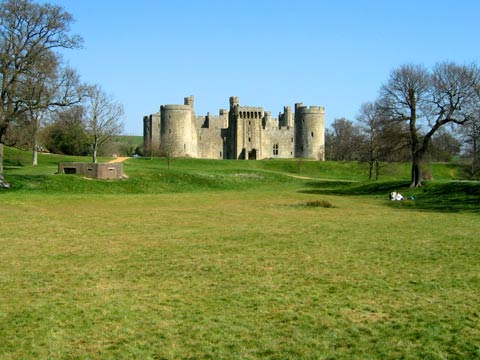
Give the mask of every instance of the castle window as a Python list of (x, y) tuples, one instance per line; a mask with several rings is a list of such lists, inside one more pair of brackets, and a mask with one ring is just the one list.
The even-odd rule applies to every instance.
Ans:
[(274, 156), (278, 156), (279, 152), (279, 146), (278, 144), (274, 144), (273, 147), (273, 154)]
[(169, 134), (171, 134), (171, 129), (169, 129)]
[(222, 158), (222, 152), (220, 150), (220, 158)]
[(292, 143), (294, 141), (292, 136), (291, 141)]
[(314, 133), (312, 131), (311, 133), (311, 137), (314, 137)]
[(250, 138), (249, 136), (248, 141), (251, 142), (251, 137)]

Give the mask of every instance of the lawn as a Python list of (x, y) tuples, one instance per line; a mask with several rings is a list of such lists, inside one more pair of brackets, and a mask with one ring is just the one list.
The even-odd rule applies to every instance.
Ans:
[[(10, 165), (6, 174), (15, 186), (0, 194), (0, 359), (374, 359), (397, 358), (411, 359), (480, 358), (480, 253), (478, 201), (462, 209), (450, 207), (460, 199), (478, 200), (476, 184), (433, 182), (414, 193), (417, 200), (394, 204), (388, 201), (388, 191), (394, 187), (406, 192), (404, 178), (373, 184), (360, 181), (364, 173), (334, 168), (334, 164), (320, 164), (328, 170), (314, 172), (315, 162), (237, 162), (176, 160), (169, 172), (163, 160), (130, 159), (124, 166), (129, 178), (123, 182), (95, 181), (53, 174), (54, 164), (36, 170)], [(446, 198), (442, 208), (433, 206), (435, 197)], [(313, 201), (333, 207), (305, 206)], [(339, 172), (350, 175), (340, 183)], [(299, 179), (290, 175), (302, 175), (311, 179)]]

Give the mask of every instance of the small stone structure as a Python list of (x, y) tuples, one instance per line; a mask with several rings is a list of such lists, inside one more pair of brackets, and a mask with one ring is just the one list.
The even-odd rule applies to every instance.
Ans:
[(272, 158), (307, 158), (319, 160), (325, 160), (324, 151), (324, 108), (320, 106), (305, 106), (301, 103), (295, 104), (294, 110), (289, 106), (285, 106), (283, 113), (279, 113), (278, 118), (271, 117), (271, 113), (260, 107), (241, 106), (238, 97), (230, 97), (230, 109), (219, 109), (219, 116), (213, 116), (209, 113), (205, 116), (195, 116), (194, 107), (194, 96), (184, 98), (184, 105), (161, 105), (160, 112), (144, 117), (144, 143), (145, 153), (164, 156), (221, 159), (239, 159), (252, 160)]
[(69, 162), (59, 163), (58, 168), (58, 174), (75, 174), (94, 179), (102, 179), (106, 180), (115, 179), (123, 179), (123, 163), (91, 163)]

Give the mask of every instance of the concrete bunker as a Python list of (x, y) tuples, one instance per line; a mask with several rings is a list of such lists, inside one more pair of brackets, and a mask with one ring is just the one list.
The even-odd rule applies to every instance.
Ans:
[(76, 175), (80, 175), (88, 178), (95, 179), (111, 180), (123, 178), (123, 163), (92, 163), (70, 162), (64, 163), (58, 163), (58, 174)]

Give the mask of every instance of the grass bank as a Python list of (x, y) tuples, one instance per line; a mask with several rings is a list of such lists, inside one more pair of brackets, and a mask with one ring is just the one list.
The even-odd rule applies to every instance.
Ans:
[[(239, 162), (176, 160), (169, 172), (163, 160), (131, 159), (124, 166), (130, 178), (119, 182), (85, 180), (74, 176), (54, 175), (56, 164), (46, 160), (38, 169), (11, 164), (6, 172), (14, 190), (0, 192), (0, 359), (374, 359), (397, 358), (413, 359), (480, 358), (480, 307), (477, 300), (480, 287), (480, 223), (474, 207), (450, 211), (412, 207), (413, 202), (390, 203), (387, 198), (390, 188), (404, 191), (409, 177), (377, 183), (366, 183), (354, 174), (354, 165), (341, 164), (344, 170), (313, 171), (334, 165), (309, 163), (300, 171), (294, 172), (295, 162)], [(436, 181), (428, 184), (423, 199), (419, 192), (415, 203), (446, 196), (445, 186), (451, 186), (450, 194), (478, 196), (475, 186)], [(329, 204), (333, 207), (305, 206), (312, 203)], [(339, 173), (350, 176), (338, 179)]]

